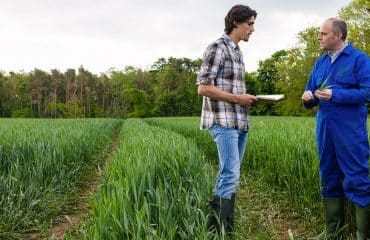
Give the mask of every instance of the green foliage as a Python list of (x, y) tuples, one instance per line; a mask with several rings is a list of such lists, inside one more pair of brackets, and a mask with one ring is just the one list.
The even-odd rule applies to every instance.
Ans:
[(131, 88), (124, 90), (124, 94), (128, 100), (128, 104), (130, 104), (129, 108), (133, 109), (128, 113), (128, 117), (134, 118), (138, 118), (147, 116), (149, 111), (148, 110), (150, 106), (149, 105), (148, 99), (147, 95), (145, 91), (134, 88)]
[[(314, 236), (323, 231), (324, 222), (322, 209), (322, 205), (318, 158), (314, 134), (315, 121), (313, 117), (264, 117), (256, 116), (251, 118), (251, 127), (248, 136), (248, 143), (241, 170), (241, 176), (248, 176), (254, 187), (264, 185), (269, 187), (261, 187), (267, 192), (257, 193), (277, 203), (276, 198), (283, 198), (289, 212), (296, 212), (300, 222), (304, 221), (307, 226), (296, 225), (291, 227), (306, 228), (307, 232), (297, 237), (297, 239), (305, 239)], [(218, 164), (218, 158), (215, 144), (208, 131), (199, 131), (199, 117), (174, 117), (170, 118), (150, 118), (145, 120), (151, 124), (169, 130), (177, 132), (196, 142), (198, 146), (204, 153), (204, 158)], [(257, 224), (253, 218), (251, 226), (246, 226), (244, 220), (242, 225), (236, 225), (236, 239), (266, 239), (281, 239), (268, 237), (270, 233), (265, 231), (266, 236), (252, 235), (245, 229)], [(348, 225), (354, 225), (352, 206), (349, 204), (350, 208), (347, 208), (345, 218)], [(246, 211), (246, 215), (239, 215), (244, 219), (254, 215)], [(263, 213), (266, 218), (266, 208), (261, 208), (257, 214)], [(253, 193), (248, 192), (248, 198), (254, 197)], [(261, 191), (259, 187), (256, 192)]]
[(276, 68), (276, 64), (279, 62), (286, 56), (287, 52), (285, 50), (281, 50), (276, 52), (271, 56), (272, 57), (262, 61), (260, 61), (258, 71), (257, 69), (257, 74), (256, 79), (257, 77), (258, 88), (259, 94), (272, 94), (276, 93), (276, 82), (279, 78), (279, 76)]
[(159, 96), (156, 102), (155, 107), (153, 112), (155, 116), (175, 116), (177, 111), (176, 107), (174, 104), (176, 96), (175, 94), (163, 94)]
[(19, 233), (25, 233), (39, 229), (49, 225), (51, 220), (56, 218), (62, 212), (64, 204), (71, 199), (75, 199), (74, 191), (81, 181), (82, 174), (91, 167), (95, 157), (109, 141), (119, 123), (117, 120), (88, 119), (82, 120), (58, 119), (53, 120), (37, 119), (0, 119), (0, 174), (0, 239), (25, 239), (21, 237), (17, 237)]
[(199, 102), (197, 101), (198, 99), (197, 93), (187, 89), (183, 90), (185, 91), (180, 92), (165, 94), (161, 94), (158, 98), (155, 104), (155, 107), (153, 111), (153, 116), (184, 116), (199, 115), (201, 107)]
[[(277, 64), (286, 56), (287, 52), (285, 50), (281, 50), (276, 52), (269, 58), (263, 61), (259, 61), (259, 67), (256, 74), (255, 79), (255, 89), (256, 94), (263, 94), (261, 95), (270, 94), (280, 94), (280, 89), (278, 89), (277, 82), (279, 79), (279, 75), (277, 69)], [(276, 104), (262, 104), (258, 106), (251, 109), (251, 113), (257, 115), (277, 115), (281, 114), (276, 110)]]
[(245, 76), (245, 80), (247, 88), (247, 91), (249, 94), (256, 95), (260, 92), (259, 91), (257, 85), (258, 85), (256, 77), (256, 73), (254, 72), (250, 73), (246, 73)]
[(37, 113), (33, 110), (29, 108), (23, 108), (21, 109), (17, 109), (13, 110), (12, 114), (11, 115), (12, 118), (33, 118), (37, 117)]
[[(305, 219), (311, 232), (311, 237), (317, 231), (322, 231), (322, 226), (323, 222), (321, 205), (320, 183), (318, 171), (318, 164), (317, 153), (314, 135), (314, 118), (310, 117), (251, 117), (251, 129), (248, 138), (248, 144), (241, 171), (241, 175), (252, 175), (255, 182), (266, 184), (279, 193), (294, 207), (294, 211), (299, 211), (298, 215)], [(152, 118), (146, 119), (150, 124), (159, 126), (165, 129), (175, 131), (195, 141), (205, 154), (205, 158), (218, 163), (217, 151), (213, 141), (208, 131), (199, 131), (199, 117), (193, 118), (175, 118)], [(237, 234), (240, 239), (246, 239), (252, 236), (240, 236)], [(246, 226), (239, 226), (243, 228)]]
[(47, 110), (48, 115), (53, 117), (56, 118), (62, 118), (71, 117), (71, 113), (69, 113), (67, 105), (62, 103), (49, 103), (46, 110)]
[(93, 117), (100, 118), (108, 117), (106, 115), (106, 114), (100, 106), (94, 106), (93, 109)]
[(155, 106), (153, 112), (153, 116), (178, 116), (195, 115), (200, 113), (201, 105), (197, 92), (197, 89), (195, 85), (196, 71), (200, 65), (200, 60), (192, 61), (185, 58), (181, 59), (169, 58), (168, 61), (162, 59), (153, 65), (154, 69), (153, 72), (156, 84), (154, 84), (154, 88)]
[(121, 133), (121, 138), (118, 150), (112, 162), (107, 166), (104, 180), (95, 199), (92, 201), (93, 217), (82, 233), (82, 239), (202, 239), (212, 239), (210, 234), (207, 230), (207, 219), (206, 208), (208, 204), (207, 199), (210, 195), (212, 184), (210, 166), (202, 161), (202, 154), (193, 142), (186, 139), (182, 136), (171, 131), (166, 131), (160, 128), (150, 126), (142, 120), (134, 119), (125, 120)]
[(353, 42), (354, 46), (362, 50), (370, 56), (370, 4), (368, 0), (354, 0), (347, 6), (342, 8), (339, 12), (339, 16), (347, 22), (348, 26), (348, 41)]
[(67, 111), (63, 112), (65, 118), (83, 118), (85, 115), (84, 110), (82, 107), (81, 108), (79, 103), (76, 99), (76, 101), (70, 101), (66, 103), (66, 110)]
[(275, 65), (280, 78), (277, 82), (277, 87), (286, 96), (286, 100), (277, 105), (278, 110), (281, 115), (302, 116), (302, 115), (313, 114), (313, 112), (307, 111), (303, 106), (301, 100), (301, 96), (303, 92), (310, 73), (314, 63), (321, 53), (317, 40), (318, 28), (312, 27), (303, 31), (298, 34), (299, 41), (299, 45), (295, 48), (290, 49), (282, 60)]

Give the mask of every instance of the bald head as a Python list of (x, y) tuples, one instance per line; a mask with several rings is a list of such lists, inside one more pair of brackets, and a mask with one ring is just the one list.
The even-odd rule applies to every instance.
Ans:
[(328, 18), (328, 19), (324, 21), (323, 25), (326, 24), (336, 36), (340, 36), (341, 40), (345, 41), (347, 36), (347, 26), (346, 22), (340, 19), (336, 18)]
[(318, 38), (320, 45), (321, 49), (327, 51), (332, 52), (336, 51), (340, 49), (344, 46), (346, 37), (347, 35), (347, 28), (346, 23), (342, 20), (335, 18), (330, 18), (326, 20), (325, 20), (323, 24), (321, 25), (319, 34)]

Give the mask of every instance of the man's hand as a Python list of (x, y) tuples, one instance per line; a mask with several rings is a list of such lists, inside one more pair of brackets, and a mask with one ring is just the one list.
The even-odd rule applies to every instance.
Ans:
[(248, 94), (241, 94), (239, 95), (225, 92), (218, 88), (213, 85), (208, 85), (200, 84), (198, 87), (198, 93), (199, 95), (208, 97), (212, 99), (219, 100), (231, 103), (235, 103), (240, 105), (249, 107), (258, 105), (259, 101), (256, 96)]
[(318, 99), (323, 100), (329, 101), (331, 99), (332, 95), (332, 89), (326, 89), (322, 90), (317, 90), (315, 91), (315, 95)]
[(305, 91), (302, 96), (302, 98), (303, 102), (307, 103), (313, 101), (314, 99), (313, 93), (310, 91)]
[(243, 94), (241, 95), (237, 95), (237, 103), (240, 105), (250, 107), (258, 105), (259, 101), (257, 97), (253, 95), (247, 94)]

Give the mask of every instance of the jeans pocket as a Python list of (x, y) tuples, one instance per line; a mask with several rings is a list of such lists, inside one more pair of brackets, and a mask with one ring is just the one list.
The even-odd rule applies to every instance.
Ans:
[(217, 135), (219, 132), (220, 125), (218, 124), (214, 124), (210, 129), (209, 127), (209, 132), (214, 141), (216, 140)]

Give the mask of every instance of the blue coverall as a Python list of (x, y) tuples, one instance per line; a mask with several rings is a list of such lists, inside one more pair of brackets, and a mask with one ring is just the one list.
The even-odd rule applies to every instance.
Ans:
[(338, 198), (344, 196), (354, 203), (362, 207), (370, 205), (370, 186), (368, 161), (369, 157), (369, 147), (367, 129), (367, 106), (364, 104), (370, 101), (370, 59), (366, 54), (356, 49), (349, 43), (343, 50), (341, 54), (332, 63), (329, 55), (325, 54), (318, 59), (311, 73), (306, 89), (314, 93), (327, 78), (326, 86), (332, 89), (332, 98), (328, 101), (320, 100), (315, 97), (314, 101), (309, 103), (304, 103), (305, 107), (309, 108), (319, 105), (318, 111), (316, 115), (316, 138), (320, 163), (320, 175), (322, 187), (322, 194), (324, 198)]

